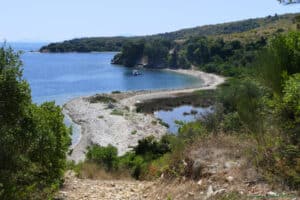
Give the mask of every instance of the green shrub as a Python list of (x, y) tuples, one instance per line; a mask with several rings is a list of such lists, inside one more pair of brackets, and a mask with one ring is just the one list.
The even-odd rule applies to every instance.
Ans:
[(123, 111), (118, 109), (114, 109), (111, 113), (111, 115), (115, 115), (122, 116), (124, 115), (124, 112)]
[(94, 95), (96, 96), (89, 97), (88, 100), (90, 103), (115, 103), (116, 101), (115, 99), (105, 95)]
[(155, 159), (170, 151), (170, 148), (168, 140), (164, 138), (161, 139), (161, 141), (157, 141), (153, 136), (150, 136), (138, 141), (138, 145), (134, 148), (134, 151), (136, 155), (141, 155), (146, 156), (151, 158), (149, 159)]
[(158, 119), (159, 124), (166, 127), (167, 128), (169, 128), (169, 124), (168, 124), (160, 119)]
[(222, 129), (226, 132), (236, 132), (240, 130), (241, 130), (242, 126), (242, 125), (241, 121), (237, 112), (232, 112), (234, 113), (229, 113), (225, 115), (224, 114), (224, 119), (222, 123)]
[(117, 148), (112, 146), (113, 145), (108, 145), (107, 147), (103, 147), (98, 145), (94, 145), (88, 148), (88, 152), (86, 154), (86, 160), (90, 162), (94, 162), (98, 164), (103, 166), (107, 171), (111, 171), (117, 168), (118, 164), (118, 152)]
[(122, 92), (120, 91), (112, 91), (112, 94), (120, 94)]
[(5, 46), (0, 49), (0, 122), (1, 126), (0, 131), (0, 199), (6, 200), (17, 199), (49, 199), (62, 183), (62, 179), (66, 165), (66, 156), (70, 142), (70, 130), (64, 125), (64, 116), (60, 107), (56, 106), (54, 102), (50, 102), (39, 105), (32, 103), (29, 85), (22, 77), (22, 64), (19, 58), (19, 54), (14, 52), (11, 48), (6, 48)]

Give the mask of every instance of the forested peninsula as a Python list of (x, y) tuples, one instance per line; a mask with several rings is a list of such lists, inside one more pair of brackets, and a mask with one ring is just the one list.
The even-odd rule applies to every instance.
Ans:
[(291, 14), (279, 15), (275, 14), (274, 16), (268, 16), (264, 18), (251, 19), (235, 22), (213, 25), (208, 25), (166, 33), (146, 36), (128, 37), (99, 37), (75, 39), (66, 41), (59, 43), (52, 43), (39, 49), (42, 52), (85, 52), (116, 51), (120, 52), (113, 58), (112, 63), (131, 67), (138, 66), (156, 68), (189, 68), (196, 65), (205, 71), (220, 74), (227, 76), (233, 76), (241, 74), (245, 67), (251, 66), (257, 52), (266, 46), (268, 39), (275, 36), (292, 30), (297, 22), (297, 14)]

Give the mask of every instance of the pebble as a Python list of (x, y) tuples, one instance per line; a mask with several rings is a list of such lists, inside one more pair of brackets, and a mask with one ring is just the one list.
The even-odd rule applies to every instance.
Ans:
[(212, 185), (210, 185), (207, 190), (206, 197), (207, 198), (211, 198), (209, 197), (213, 196), (214, 193)]
[(235, 179), (233, 178), (235, 177), (229, 176), (227, 178), (226, 176), (226, 181), (231, 182)]
[(272, 191), (269, 191), (267, 194), (267, 196), (278, 196), (278, 194)]
[(197, 183), (200, 187), (201, 186), (203, 181), (202, 180), (201, 178)]

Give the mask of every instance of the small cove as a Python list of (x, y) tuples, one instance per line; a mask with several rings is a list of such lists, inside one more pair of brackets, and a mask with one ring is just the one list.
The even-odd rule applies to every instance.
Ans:
[[(157, 90), (162, 89), (172, 89), (194, 87), (198, 87), (202, 85), (201, 81), (195, 77), (162, 70), (142, 69), (142, 76), (132, 76), (132, 69), (110, 64), (110, 61), (117, 52), (87, 53), (45, 53), (31, 52), (39, 49), (42, 44), (17, 44), (10, 44), (15, 49), (24, 51), (21, 57), (24, 67), (24, 77), (29, 83), (31, 88), (32, 98), (35, 103), (40, 104), (46, 101), (54, 101), (61, 106), (68, 101), (76, 97), (92, 95), (96, 93), (109, 93), (113, 91)], [(80, 138), (81, 132), (81, 127), (73, 122), (71, 118), (65, 113), (65, 119), (64, 121), (67, 126), (72, 126), (73, 133), (72, 136), (72, 145), (76, 145)]]

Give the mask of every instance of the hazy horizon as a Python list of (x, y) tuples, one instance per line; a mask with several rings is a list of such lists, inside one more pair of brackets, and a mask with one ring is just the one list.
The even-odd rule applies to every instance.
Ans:
[(160, 33), (170, 32), (182, 29), (206, 25), (237, 21), (252, 18), (257, 18), (277, 14), (295, 13), (300, 11), (300, 5), (287, 6), (280, 4), (275, 0), (266, 0), (262, 2), (258, 0), (248, 1), (232, 0), (229, 5), (228, 1), (218, 0), (214, 2), (200, 2), (196, 0), (191, 0), (188, 2), (166, 0), (162, 2), (158, 0), (146, 1), (131, 0), (124, 2), (118, 2), (117, 0), (103, 1), (91, 0), (88, 2), (66, 0), (62, 2), (58, 0), (47, 1), (29, 0), (25, 2), (19, 2), (16, 0), (11, 0), (2, 2), (3, 9), (0, 14), (0, 40), (4, 41), (13, 42), (30, 43), (35, 42), (39, 43), (61, 41), (75, 38), (90, 37), (137, 36), (150, 35)]

